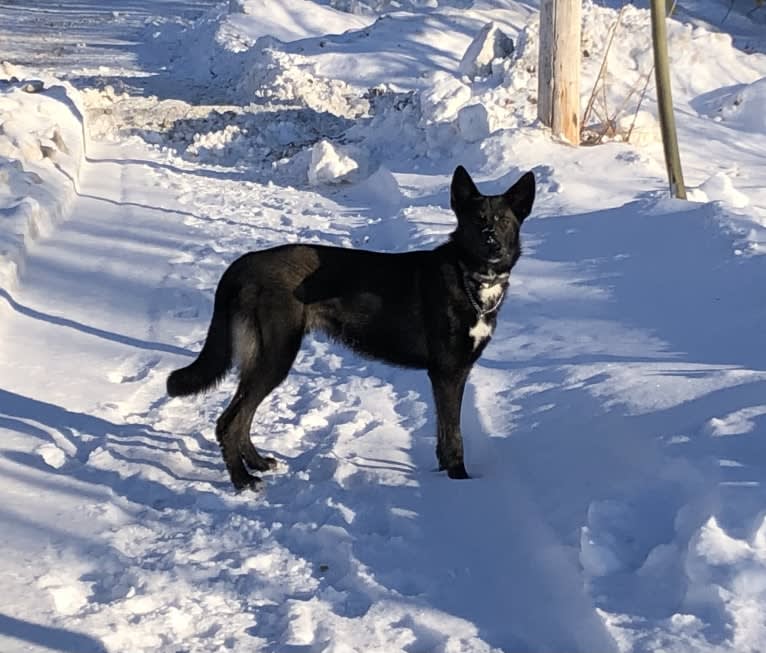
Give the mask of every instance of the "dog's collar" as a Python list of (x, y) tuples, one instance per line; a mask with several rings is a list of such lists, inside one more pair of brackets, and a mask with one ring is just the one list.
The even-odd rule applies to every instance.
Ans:
[(488, 288), (499, 284), (502, 285), (506, 284), (510, 276), (510, 272), (506, 273), (486, 275), (476, 272), (469, 272), (461, 261), (459, 264), (462, 274), (461, 275), (464, 289), (471, 305), (479, 317), (483, 317), (496, 311), (499, 307), (504, 297), (504, 290), (500, 294), (495, 303), (490, 308), (483, 308), (481, 300), (477, 296), (477, 292), (484, 288)]

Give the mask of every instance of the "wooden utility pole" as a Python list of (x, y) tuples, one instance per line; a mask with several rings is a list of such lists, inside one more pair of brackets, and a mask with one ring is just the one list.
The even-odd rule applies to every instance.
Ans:
[(580, 145), (580, 72), (581, 50), (581, 0), (542, 0), (540, 10), (540, 35), (538, 65), (538, 117), (543, 123), (551, 128), (554, 134), (562, 137), (574, 145)]
[(651, 13), (652, 33), (659, 118), (664, 150), (667, 171), (671, 194), (680, 199), (687, 199), (681, 166), (673, 108), (668, 57), (666, 29), (666, 11), (665, 0), (651, 0)]

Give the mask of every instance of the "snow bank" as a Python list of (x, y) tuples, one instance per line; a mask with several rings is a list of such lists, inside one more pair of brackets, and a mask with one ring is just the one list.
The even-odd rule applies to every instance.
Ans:
[[(315, 2), (295, 0), (275, 5), (259, 0), (234, 0), (211, 11), (188, 30), (176, 64), (187, 74), (198, 74), (233, 103), (232, 111), (201, 116), (195, 107), (158, 106), (151, 121), (135, 131), (161, 148), (170, 147), (188, 160), (257, 168), (271, 179), (285, 179), (295, 173), (314, 186), (341, 180), (359, 182), (381, 166), (394, 170), (401, 159), (421, 159), (445, 169), (460, 163), (489, 171), (499, 165), (508, 166), (510, 151), (515, 165), (532, 167), (541, 164), (541, 146), (549, 157), (560, 157), (537, 122), (537, 14), (512, 3), (465, 7), (455, 3), (396, 3), (396, 13), (380, 15), (393, 7), (384, 2)], [(586, 2), (583, 13), (582, 110), (589, 103), (613, 28), (618, 28), (604, 77), (583, 136), (595, 142), (630, 143), (636, 149), (618, 154), (646, 166), (653, 162), (657, 179), (663, 175), (652, 66), (649, 11), (629, 5), (617, 10)], [(675, 103), (700, 111), (699, 96), (715, 95), (704, 108), (735, 128), (743, 121), (753, 129), (759, 128), (760, 75), (727, 36), (672, 20), (668, 22)], [(715, 169), (686, 176), (695, 200), (724, 202), (737, 209), (749, 204)], [(312, 148), (321, 140), (352, 146), (365, 157), (365, 168), (340, 173)], [(760, 252), (763, 236), (742, 223), (741, 248)], [(591, 176), (584, 172), (580, 182), (568, 177), (568, 188), (591, 186)], [(587, 155), (604, 159), (598, 165), (607, 170), (616, 152)], [(561, 193), (562, 183), (552, 180), (548, 189)], [(141, 114), (131, 109), (123, 115), (130, 120)], [(722, 83), (730, 86), (728, 93), (720, 93)], [(167, 115), (179, 116), (169, 126)], [(631, 178), (626, 166), (616, 167)], [(646, 80), (646, 93), (638, 107)]]
[[(179, 34), (167, 39), (176, 44), (171, 47), (171, 66), (179, 73), (211, 88), (227, 100), (248, 102), (258, 98), (256, 91), (261, 88), (268, 90), (270, 80), (279, 74), (273, 70), (286, 67), (277, 55), (267, 53), (272, 49), (285, 52), (289, 44), (302, 42), (312, 38), (318, 42), (329, 34), (339, 34), (351, 30), (359, 30), (369, 25), (372, 19), (349, 14), (306, 0), (287, 0), (277, 3), (266, 0), (231, 0), (230, 2), (217, 4), (200, 18), (186, 25)], [(266, 68), (269, 72), (262, 80), (257, 74), (257, 69)], [(289, 67), (299, 67), (299, 60)]]
[(472, 94), (470, 88), (453, 75), (445, 72), (437, 72), (431, 78), (429, 87), (420, 93), (420, 104), (425, 122), (449, 122), (455, 119), (459, 110), (470, 100)]
[(435, 8), (442, 6), (449, 6), (451, 3), (444, 0), (329, 0), (329, 4), (339, 10), (362, 15), (380, 14), (385, 12), (410, 9)]
[(484, 26), (468, 47), (459, 65), (459, 71), (472, 79), (479, 77), (485, 77), (491, 74), (493, 61), (500, 60), (510, 57), (514, 48), (513, 42), (495, 23), (491, 22)]
[(341, 80), (323, 77), (316, 74), (315, 63), (309, 58), (301, 55), (285, 53), (275, 47), (254, 51), (237, 86), (241, 96), (249, 101), (255, 100), (289, 104), (312, 109), (318, 113), (325, 112), (344, 117), (359, 117), (368, 111), (369, 105), (358, 88), (353, 87)]
[[(727, 531), (715, 517), (710, 517), (699, 529), (690, 543), (685, 568), (689, 583), (685, 598), (685, 602), (689, 609), (700, 615), (718, 614), (733, 625), (732, 651), (762, 650), (766, 637), (766, 627), (762, 612), (766, 599), (766, 519), (762, 519), (754, 532), (739, 536)], [(695, 631), (703, 623), (698, 617), (693, 625)]]
[(736, 189), (730, 175), (724, 172), (717, 172), (699, 186), (700, 197), (694, 198), (703, 201), (718, 201), (726, 203), (735, 208), (744, 208), (749, 204), (749, 200), (747, 196)]
[(740, 130), (748, 132), (766, 133), (766, 88), (766, 76), (750, 84), (744, 85), (735, 91), (725, 96), (718, 110), (720, 117), (727, 125)]
[(285, 43), (313, 37), (340, 34), (353, 29), (362, 29), (369, 24), (370, 20), (342, 12), (327, 6), (323, 6), (311, 0), (282, 0), (278, 3), (268, 0), (232, 0), (229, 4), (230, 13), (227, 18), (227, 22), (242, 37), (253, 44), (261, 37), (269, 36)]
[(338, 183), (348, 179), (349, 175), (358, 170), (359, 165), (347, 149), (323, 140), (313, 146), (311, 159), (308, 171), (308, 177), (310, 185), (318, 185), (324, 183)]
[[(372, 118), (368, 127), (352, 130), (365, 146), (385, 159), (387, 142), (401, 140), (413, 152), (441, 160), (465, 151), (468, 144), (479, 143), (498, 131), (532, 127), (536, 122), (538, 17), (533, 14), (517, 38), (516, 50), (512, 38), (493, 23), (482, 23), (471, 40), (453, 41), (457, 56), (453, 62), (421, 73), (421, 84), (408, 97), (391, 84), (379, 84), (371, 97), (362, 84), (370, 79), (367, 72), (354, 77), (353, 66), (333, 60), (331, 53), (310, 47), (301, 55), (274, 49), (258, 56), (271, 58), (265, 65), (254, 66), (242, 86), (248, 93), (298, 101), (318, 111), (327, 111), (347, 116)], [(660, 141), (653, 86), (649, 11), (627, 6), (620, 11), (590, 4), (585, 6), (583, 22), (584, 57), (582, 66), (581, 105), (584, 110), (596, 84), (612, 27), (617, 26), (619, 46), (609, 50), (607, 72), (588, 120), (594, 141), (628, 141), (642, 148), (656, 147)], [(724, 67), (734, 68), (739, 56), (730, 38), (672, 20), (669, 28), (671, 48), (676, 61), (673, 82), (681, 99), (715, 89)], [(392, 25), (408, 35), (409, 31), (398, 17), (381, 19), (363, 32), (371, 38), (393, 38)], [(712, 52), (717, 52), (714, 74), (687, 75), (689, 62), (701, 61)], [(754, 108), (760, 101), (755, 88), (748, 91)], [(420, 16), (411, 20), (422, 28), (427, 25)], [(639, 107), (643, 87), (648, 78), (650, 83)]]
[[(583, 8), (583, 57), (581, 67), (581, 111), (586, 108), (595, 88), (599, 89), (586, 123), (602, 141), (629, 141), (643, 147), (658, 144), (661, 137), (654, 117), (656, 113), (649, 11), (626, 4), (620, 11), (587, 2)], [(485, 108), (490, 131), (530, 126), (536, 121), (537, 77), (536, 73), (539, 32), (539, 15), (531, 15), (518, 36), (515, 52), (510, 37), (492, 23), (485, 25), (465, 50), (460, 64), (453, 71), (434, 74), (420, 94), (425, 122), (451, 122), (464, 106), (479, 104)], [(671, 19), (668, 25), (672, 80), (676, 101), (682, 101), (719, 89), (722, 79), (739, 78), (753, 83), (740, 88), (722, 103), (721, 116), (737, 125), (746, 124), (745, 129), (764, 131), (762, 104), (766, 99), (766, 85), (745, 62), (728, 35), (713, 32)], [(448, 104), (431, 100), (435, 96), (448, 97), (444, 89), (457, 89), (466, 76), (471, 82), (459, 93), (453, 91)], [(604, 78), (597, 82), (605, 55), (608, 61)], [(610, 33), (615, 27), (617, 36), (607, 54)], [(476, 137), (473, 130), (462, 130), (469, 136), (468, 141)]]
[(54, 224), (65, 217), (76, 195), (79, 173), (84, 157), (83, 111), (77, 91), (67, 83), (51, 78), (42, 81), (18, 80), (13, 71), (0, 81), (0, 217), (0, 286), (8, 288), (15, 284), (21, 271), (30, 242), (51, 232)]
[[(410, 152), (438, 160), (450, 159), (501, 130), (515, 130), (536, 125), (538, 16), (513, 5), (493, 6), (491, 13), (450, 2), (402, 2), (342, 0), (327, 3), (293, 0), (277, 5), (260, 0), (234, 0), (209, 12), (188, 31), (184, 53), (176, 59), (190, 73), (197, 71), (211, 83), (223, 89), (233, 101), (269, 106), (297, 107), (352, 120), (370, 120), (369, 124), (353, 130), (355, 141), (385, 164), (390, 142), (402, 141)], [(653, 80), (649, 11), (626, 5), (620, 11), (586, 2), (583, 13), (582, 110), (587, 105), (597, 81), (612, 29), (618, 30), (608, 56), (607, 71), (587, 120), (585, 137), (595, 142), (628, 141), (642, 148), (656, 148), (660, 142)], [(744, 64), (730, 37), (670, 19), (669, 35), (674, 91), (679, 102), (714, 90), (736, 70), (743, 83), (755, 82), (757, 75)], [(744, 120), (756, 128), (761, 92), (756, 84), (731, 99), (726, 119)], [(396, 104), (408, 93), (412, 110), (400, 111)], [(418, 43), (418, 55), (414, 57), (409, 44)], [(399, 111), (393, 118), (381, 111)], [(525, 23), (521, 31), (511, 26)], [(399, 12), (380, 15), (395, 8)]]
[[(712, 515), (702, 519), (702, 523), (687, 532), (690, 519), (697, 521), (693, 506), (682, 506), (673, 519), (665, 519), (657, 503), (658, 495), (636, 503), (610, 500), (593, 503), (588, 512), (589, 525), (582, 528), (580, 560), (593, 591), (620, 596), (625, 614), (604, 616), (620, 646), (620, 650), (685, 650), (705, 652), (723, 650), (760, 650), (766, 638), (766, 629), (762, 617), (762, 607), (766, 601), (766, 519), (757, 519), (754, 529), (746, 531), (721, 525), (728, 511), (719, 509), (723, 517)], [(656, 614), (667, 614), (637, 639), (631, 630), (636, 624), (631, 611), (646, 611), (646, 605)], [(717, 648), (711, 630), (725, 623), (728, 632), (724, 648)], [(672, 499), (672, 493), (663, 500)]]

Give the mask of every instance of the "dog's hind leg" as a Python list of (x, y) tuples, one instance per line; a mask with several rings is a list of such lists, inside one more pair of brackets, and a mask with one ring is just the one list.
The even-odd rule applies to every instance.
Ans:
[(433, 370), (429, 370), (429, 376), (432, 383), (437, 415), (437, 443), (436, 452), (440, 470), (447, 470), (449, 477), (455, 479), (465, 479), (469, 478), (464, 466), (463, 447), (460, 425), (461, 407), (465, 384), (469, 369), (448, 372)]
[(217, 421), (216, 428), (216, 437), (222, 452), (222, 456), (231, 480), (237, 490), (241, 490), (247, 487), (253, 487), (260, 479), (250, 474), (244, 464), (237, 443), (235, 434), (237, 429), (241, 428), (242, 420), (241, 416), (246, 394), (243, 390), (243, 384), (241, 380), (237, 391), (229, 404)]
[(272, 458), (264, 457), (259, 454), (250, 439), (250, 429), (255, 412), (260, 404), (286, 377), (299, 350), (302, 337), (302, 330), (290, 330), (285, 322), (271, 321), (272, 327), (268, 333), (263, 328), (259, 333), (259, 348), (248, 360), (242, 362), (239, 386), (233, 400), (218, 420), (217, 435), (232, 482), (237, 489), (252, 486), (260, 480), (248, 472), (245, 464), (255, 471), (265, 471), (274, 467), (277, 462)]
[(259, 353), (256, 366), (248, 376), (250, 380), (249, 393), (250, 400), (247, 405), (247, 427), (240, 432), (239, 446), (240, 452), (247, 466), (258, 471), (266, 471), (277, 466), (274, 458), (261, 456), (250, 439), (250, 427), (255, 411), (260, 404), (288, 375), (300, 348), (303, 333), (302, 329), (290, 332), (286, 321), (273, 323), (273, 332), (269, 334), (263, 333), (265, 345)]

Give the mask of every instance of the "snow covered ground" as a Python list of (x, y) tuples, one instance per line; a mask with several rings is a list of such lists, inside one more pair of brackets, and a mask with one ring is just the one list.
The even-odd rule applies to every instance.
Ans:
[[(605, 80), (588, 122), (588, 138), (601, 144), (574, 148), (560, 144), (535, 122), (536, 4), (511, 0), (231, 0), (116, 0), (69, 3), (0, 3), (0, 101), (0, 587), (0, 651), (134, 652), (455, 653), (574, 651), (760, 651), (766, 649), (766, 301), (766, 9), (758, 9), (725, 0), (682, 0), (669, 29), (679, 141), (691, 202), (668, 200), (651, 83), (628, 142), (625, 142), (652, 58), (644, 7), (584, 7), (583, 109), (591, 96), (612, 25), (620, 21)], [(523, 229), (524, 249), (493, 341), (471, 375), (462, 417), (470, 482), (451, 482), (435, 470), (433, 404), (426, 375), (366, 361), (321, 338), (307, 340), (287, 381), (265, 401), (254, 422), (253, 442), (282, 462), (260, 493), (233, 494), (214, 439), (213, 423), (234, 388), (232, 379), (204, 398), (168, 400), (164, 378), (198, 351), (207, 329), (213, 290), (226, 264), (247, 250), (296, 240), (397, 251), (434, 245), (453, 228), (446, 187), (456, 164), (465, 164), (486, 192), (503, 189), (525, 169), (536, 171), (539, 200)], [(487, 28), (490, 20), (514, 45)]]

